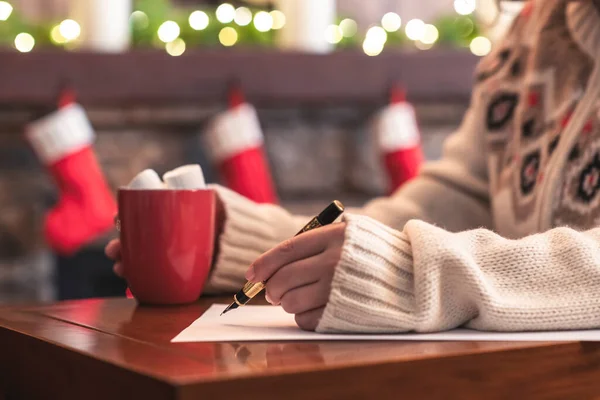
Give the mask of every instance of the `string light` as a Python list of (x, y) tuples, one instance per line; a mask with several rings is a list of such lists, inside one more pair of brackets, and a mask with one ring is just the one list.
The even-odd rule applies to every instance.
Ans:
[(326, 28), (325, 33), (325, 39), (328, 43), (332, 44), (336, 44), (340, 42), (343, 38), (343, 34), (341, 29), (339, 26), (335, 25), (330, 25)]
[(454, 3), (454, 8), (457, 13), (461, 15), (467, 15), (471, 14), (475, 11), (476, 7), (476, 0), (455, 0)]
[(228, 47), (232, 46), (237, 42), (238, 38), (238, 34), (236, 30), (232, 27), (225, 27), (220, 31), (219, 36), (219, 40), (222, 45)]
[(378, 55), (383, 51), (384, 47), (384, 43), (376, 41), (371, 38), (365, 38), (365, 39), (363, 43), (363, 50), (367, 56), (376, 56)]
[(433, 44), (429, 43), (425, 43), (419, 40), (418, 40), (414, 42), (415, 46), (416, 47), (420, 50), (428, 50), (432, 48), (433, 46)]
[(377, 26), (370, 27), (366, 34), (366, 40), (369, 40), (380, 43), (383, 45), (387, 40), (387, 34), (385, 30), (381, 27)]
[(191, 28), (198, 31), (206, 29), (208, 26), (210, 21), (209, 17), (205, 12), (197, 10), (191, 13), (188, 21)]
[(75, 21), (71, 19), (63, 20), (59, 25), (59, 30), (61, 35), (67, 42), (72, 41), (76, 39), (80, 36), (81, 30), (80, 25)]
[(381, 22), (382, 26), (386, 31), (391, 32), (395, 32), (399, 30), (401, 26), (401, 20), (400, 16), (396, 13), (392, 12), (387, 12), (382, 18)]
[(473, 22), (471, 18), (465, 16), (461, 16), (456, 19), (455, 23), (461, 36), (463, 37), (467, 37), (473, 33), (475, 27)]
[(168, 43), (167, 43), (165, 47), (168, 54), (172, 56), (179, 56), (183, 54), (185, 52), (186, 48), (186, 44), (184, 40), (180, 38), (178, 38), (173, 41)]
[(363, 51), (369, 56), (376, 56), (380, 54), (383, 50), (385, 43), (387, 40), (387, 32), (381, 27), (377, 26), (373, 26), (367, 31), (363, 45)]
[(422, 20), (418, 19), (412, 19), (406, 24), (405, 30), (407, 37), (412, 40), (420, 40), (422, 37), (424, 32), (425, 24)]
[(137, 10), (132, 13), (130, 17), (130, 23), (135, 26), (136, 29), (144, 29), (148, 28), (149, 24), (149, 19), (146, 13), (142, 11)]
[(232, 5), (227, 3), (222, 3), (216, 10), (216, 16), (219, 22), (224, 23), (229, 23), (233, 21), (235, 17), (235, 9)]
[(437, 28), (433, 25), (427, 23), (424, 27), (423, 34), (420, 40), (423, 44), (428, 45), (432, 45), (438, 40), (439, 36), (439, 32)]
[(172, 21), (166, 21), (160, 25), (158, 31), (158, 35), (159, 39), (165, 43), (171, 42), (178, 38), (180, 34), (180, 27), (176, 22)]
[(264, 11), (259, 11), (254, 17), (254, 25), (256, 29), (260, 32), (267, 32), (272, 29), (273, 25), (273, 20), (272, 16), (268, 13)]
[(491, 49), (492, 49), (492, 45), (491, 41), (487, 38), (482, 36), (478, 36), (472, 40), (469, 47), (472, 53), (477, 56), (484, 56), (490, 53)]
[(249, 8), (244, 7), (240, 7), (236, 9), (235, 14), (234, 20), (237, 25), (242, 26), (247, 26), (252, 20), (252, 13)]
[(353, 37), (357, 32), (357, 24), (353, 19), (347, 18), (340, 22), (339, 26), (342, 31), (344, 37)]
[(270, 14), (273, 20), (273, 24), (272, 29), (277, 30), (281, 29), (285, 26), (286, 22), (286, 18), (284, 13), (278, 10), (274, 10), (270, 12)]
[(27, 33), (19, 33), (16, 37), (14, 41), (15, 48), (19, 51), (24, 53), (29, 52), (32, 50), (35, 44), (35, 40), (31, 34)]
[(10, 16), (12, 14), (13, 8), (11, 4), (5, 1), (0, 1), (0, 21), (6, 21)]
[(50, 37), (51, 41), (57, 44), (63, 44), (67, 42), (67, 39), (61, 34), (60, 29), (60, 25), (55, 25), (52, 29), (50, 33)]
[[(421, 19), (414, 19), (405, 23), (396, 12), (387, 12), (381, 19), (381, 26), (370, 27), (361, 46), (367, 55), (379, 55), (383, 50), (389, 33), (404, 28), (407, 37), (415, 42), (415, 46), (420, 49), (428, 49), (438, 42), (440, 33), (434, 25), (426, 24)], [(286, 15), (278, 9), (270, 12), (260, 11), (253, 18), (252, 11), (247, 7), (235, 7), (227, 2), (218, 6), (216, 10), (216, 18), (223, 23), (235, 22), (238, 26), (247, 26), (253, 22), (258, 32), (267, 32), (273, 29), (280, 29), (286, 25)], [(459, 42), (460, 38), (472, 37), (475, 30), (474, 16), (470, 16), (476, 9), (476, 0), (453, 0), (454, 8), (458, 14), (453, 18), (456, 31), (449, 40)], [(67, 19), (52, 27), (49, 33), (49, 38), (54, 44), (63, 46), (68, 49), (77, 47), (77, 39), (82, 35), (82, 29), (78, 22), (72, 19)], [(182, 40), (178, 40), (181, 34), (181, 27), (174, 21), (165, 21), (159, 26), (157, 36), (163, 42), (168, 53), (177, 55), (180, 51), (185, 52), (186, 43)], [(353, 37), (358, 33), (358, 27), (356, 21), (350, 18), (345, 18), (337, 25), (329, 25), (325, 31), (325, 41), (334, 44), (340, 43), (344, 37)], [(189, 26), (195, 30), (204, 30), (211, 24), (215, 24), (214, 20), (211, 21), (207, 12), (197, 10), (189, 13)], [(469, 46), (472, 53), (478, 56), (484, 56), (491, 52), (492, 44), (488, 38), (481, 36), (472, 40)], [(31, 35), (24, 32), (15, 37), (15, 46), (21, 51), (29, 51), (39, 44)], [(134, 29), (147, 28), (151, 25), (148, 16), (144, 11), (136, 10), (128, 18)], [(222, 30), (219, 34), (219, 40), (225, 46), (234, 46), (239, 40), (239, 33), (234, 29)], [(0, 0), (0, 21), (6, 20), (12, 15), (13, 7), (8, 1)], [(140, 42), (148, 42), (153, 39), (145, 34)], [(152, 20), (153, 24), (160, 21)]]

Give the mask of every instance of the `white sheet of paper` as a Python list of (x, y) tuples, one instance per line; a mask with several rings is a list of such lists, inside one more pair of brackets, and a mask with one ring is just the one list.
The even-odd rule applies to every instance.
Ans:
[(411, 333), (407, 334), (365, 335), (349, 334), (322, 334), (300, 330), (295, 323), (293, 315), (285, 313), (281, 307), (249, 305), (219, 316), (227, 304), (214, 304), (204, 314), (174, 338), (171, 342), (235, 342), (258, 341), (302, 341), (309, 340), (326, 341), (341, 340), (414, 341), (600, 341), (600, 330), (566, 331), (504, 333), (490, 332), (484, 332), (466, 329), (457, 329), (445, 332), (422, 334)]

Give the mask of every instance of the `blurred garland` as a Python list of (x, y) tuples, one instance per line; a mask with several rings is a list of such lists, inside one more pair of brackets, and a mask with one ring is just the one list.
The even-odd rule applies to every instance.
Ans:
[[(172, 7), (169, 0), (137, 0), (135, 9), (144, 12), (148, 17), (147, 21), (140, 21), (132, 20), (132, 46), (137, 48), (144, 47), (164, 47), (164, 43), (159, 40), (157, 33), (160, 26), (164, 21), (169, 20), (175, 21), (179, 26), (181, 30), (179, 37), (186, 42), (186, 48), (217, 46), (221, 46), (218, 37), (220, 30), (227, 26), (234, 27), (238, 34), (236, 45), (247, 45), (274, 46), (275, 31), (259, 32), (252, 23), (245, 26), (239, 26), (233, 22), (223, 24), (216, 19), (216, 8), (204, 8), (185, 9)], [(191, 28), (188, 21), (190, 13), (197, 9), (203, 11), (208, 15), (210, 22), (205, 29), (198, 31)], [(248, 7), (254, 14), (265, 9), (252, 7)]]
[[(132, 19), (132, 48), (164, 48), (165, 44), (158, 39), (157, 32), (160, 25), (168, 19), (177, 22), (181, 30), (180, 38), (185, 41), (187, 49), (198, 47), (221, 47), (218, 37), (221, 29), (226, 26), (234, 27), (238, 34), (237, 46), (253, 46), (274, 47), (277, 31), (259, 32), (252, 22), (245, 26), (239, 26), (233, 22), (224, 24), (218, 21), (215, 14), (216, 6), (199, 8), (210, 17), (210, 23), (204, 30), (198, 31), (191, 28), (188, 21), (191, 9), (174, 7), (169, 0), (135, 0), (135, 10), (142, 11), (149, 18), (141, 20)], [(51, 41), (50, 32), (61, 21), (50, 21), (36, 24), (28, 23), (15, 8), (7, 21), (0, 21), (0, 45), (13, 47), (14, 38), (21, 32), (27, 32), (35, 38), (35, 47), (69, 48), (74, 43), (58, 44)], [(455, 47), (468, 47), (472, 39), (480, 34), (480, 27), (473, 16), (446, 15), (432, 22), (439, 30), (439, 38), (434, 46)], [(404, 28), (394, 32), (388, 32), (387, 36), (386, 47), (414, 48), (413, 42), (405, 36)], [(359, 48), (365, 37), (358, 33), (350, 37), (345, 37), (335, 45), (339, 48)], [(247, 5), (253, 14), (264, 9)], [(340, 17), (337, 24), (345, 18)]]

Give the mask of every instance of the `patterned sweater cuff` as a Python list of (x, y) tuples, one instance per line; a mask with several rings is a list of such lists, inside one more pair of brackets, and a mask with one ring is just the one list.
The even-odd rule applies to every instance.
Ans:
[(405, 234), (394, 230), (368, 217), (348, 214), (345, 218), (347, 225), (341, 259), (337, 265), (332, 284), (331, 293), (322, 318), (317, 328), (317, 332), (344, 332), (377, 333), (409, 331), (416, 327), (412, 253), (410, 242)]
[(204, 291), (206, 293), (233, 292), (239, 290), (246, 281), (244, 275), (247, 269), (260, 255), (294, 234), (302, 225), (303, 219), (293, 216), (279, 206), (267, 204), (258, 204), (227, 188), (217, 185), (207, 185), (210, 189), (214, 190), (224, 206), (226, 219), (222, 234), (219, 239), (219, 252), (215, 260), (209, 280)]

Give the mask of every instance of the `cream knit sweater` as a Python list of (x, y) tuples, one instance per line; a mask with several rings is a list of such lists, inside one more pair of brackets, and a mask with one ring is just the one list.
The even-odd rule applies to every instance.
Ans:
[[(349, 210), (344, 217), (347, 227), (341, 259), (336, 269), (329, 300), (317, 329), (321, 332), (367, 332), (440, 331), (463, 325), (476, 329), (505, 331), (600, 328), (600, 228), (594, 229), (596, 218), (584, 218), (600, 208), (600, 198), (596, 206), (595, 191), (600, 185), (594, 165), (597, 153), (588, 151), (597, 144), (600, 150), (600, 127), (575, 161), (571, 161), (572, 145), (577, 143), (591, 114), (595, 119), (600, 86), (592, 59), (600, 48), (600, 16), (590, 0), (568, 4), (561, 0), (536, 1), (531, 16), (520, 16), (504, 44), (481, 63), (477, 73), (495, 76), (476, 86), (471, 107), (458, 131), (446, 142), (443, 159), (425, 166), (420, 176), (407, 184), (391, 197), (376, 199), (360, 209)], [(224, 202), (227, 218), (220, 244), (220, 253), (210, 280), (211, 290), (237, 291), (244, 282), (244, 272), (259, 255), (295, 233), (310, 218), (294, 216), (278, 206), (256, 204), (217, 185), (215, 189)], [(550, 135), (556, 133), (556, 123), (532, 139), (521, 132), (523, 117), (537, 111), (535, 102), (519, 103), (514, 119), (504, 118), (508, 108), (494, 109), (494, 93), (516, 87), (531, 91), (538, 72), (565, 62), (565, 56), (579, 66), (573, 70), (557, 67), (550, 83), (559, 94), (555, 98), (566, 98), (569, 93), (580, 93), (567, 123), (562, 125), (561, 138), (555, 149), (547, 150)], [(515, 74), (524, 38), (531, 42), (524, 74)], [(544, 120), (566, 108), (551, 99), (546, 102)], [(516, 120), (507, 129), (510, 134), (498, 145), (496, 129), (505, 121)], [(580, 178), (580, 199), (568, 197), (570, 184)], [(579, 204), (583, 217), (563, 211), (570, 201)], [(518, 155), (539, 147), (542, 160)], [(553, 42), (552, 54), (546, 54), (542, 48), (548, 39)], [(515, 157), (506, 157), (507, 149), (516, 148)], [(505, 49), (515, 49), (517, 41), (521, 46), (508, 57)], [(574, 228), (558, 227), (557, 220), (563, 221)], [(555, 38), (548, 26), (562, 30)], [(499, 160), (508, 160), (505, 167), (499, 168)], [(568, 170), (579, 168), (571, 179)], [(501, 64), (516, 59), (510, 67)]]

